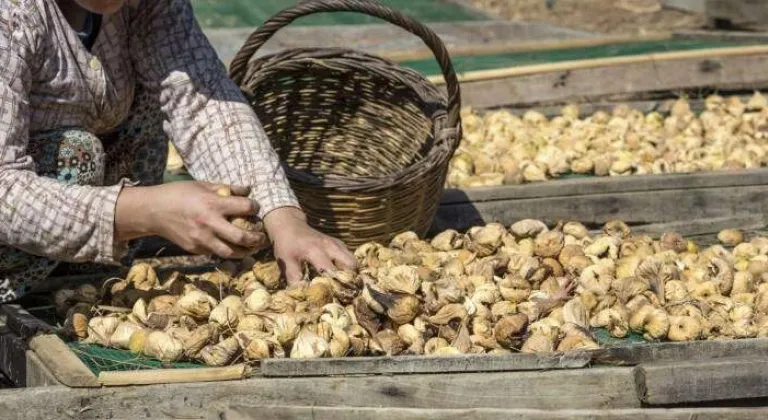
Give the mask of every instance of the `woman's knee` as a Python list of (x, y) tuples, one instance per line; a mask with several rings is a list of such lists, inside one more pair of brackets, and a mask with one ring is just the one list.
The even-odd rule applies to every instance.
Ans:
[(104, 149), (101, 141), (95, 134), (82, 130), (73, 128), (48, 131), (35, 134), (30, 138), (29, 147), (30, 153), (37, 164), (37, 171), (39, 175), (56, 179), (64, 184), (89, 185), (103, 185), (104, 179)]

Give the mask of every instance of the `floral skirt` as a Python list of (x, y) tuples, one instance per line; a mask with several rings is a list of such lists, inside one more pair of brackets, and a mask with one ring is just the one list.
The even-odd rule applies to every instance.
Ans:
[[(32, 134), (29, 141), (28, 152), (35, 161), (38, 175), (55, 179), (64, 184), (103, 186), (116, 184), (121, 178), (128, 178), (142, 185), (156, 185), (162, 183), (168, 152), (168, 141), (162, 129), (162, 115), (158, 105), (149, 94), (139, 91), (137, 95), (129, 117), (116, 131), (108, 135), (98, 136), (77, 128), (68, 128)], [(116, 273), (122, 268), (92, 264), (74, 264), (64, 263), (29, 254), (9, 246), (0, 245), (0, 303), (9, 302), (31, 292), (46, 290), (45, 283), (52, 273), (63, 276), (93, 274), (108, 276)], [(129, 255), (122, 263), (130, 264), (133, 254), (141, 241), (131, 243)]]

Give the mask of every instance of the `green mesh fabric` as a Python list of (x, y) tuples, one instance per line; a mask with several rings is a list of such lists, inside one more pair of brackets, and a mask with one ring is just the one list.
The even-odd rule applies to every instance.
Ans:
[(207, 366), (202, 364), (181, 362), (175, 363), (165, 363), (143, 356), (134, 354), (128, 351), (108, 348), (97, 345), (78, 342), (71, 342), (67, 345), (89, 369), (97, 376), (102, 372), (111, 371), (126, 371), (156, 369), (187, 368), (203, 368)]
[[(208, 28), (256, 27), (275, 14), (295, 3), (291, 0), (191, 0), (201, 26)], [(488, 19), (485, 15), (442, 0), (380, 0), (384, 4), (425, 23), (482, 20)], [(298, 19), (293, 25), (345, 25), (383, 23), (378, 19), (355, 13), (324, 13), (313, 15)]]
[(643, 338), (642, 334), (638, 334), (634, 332), (630, 332), (625, 338), (615, 338), (610, 335), (607, 329), (601, 328), (597, 328), (592, 331), (597, 339), (598, 344), (602, 347), (617, 347), (638, 344), (647, 344), (648, 342)]
[[(510, 67), (588, 59), (593, 59), (667, 52), (730, 47), (760, 44), (756, 41), (732, 42), (706, 41), (671, 40), (647, 42), (621, 43), (590, 47), (543, 51), (537, 51), (503, 54), (475, 56), (453, 56), (452, 60), (455, 68), (458, 73)], [(433, 75), (440, 74), (440, 70), (436, 60), (430, 59), (403, 62), (402, 65), (416, 70), (426, 75)]]
[[(154, 369), (199, 368), (206, 368), (204, 364), (183, 362), (173, 363), (165, 363), (126, 351), (122, 350), (107, 348), (97, 345), (78, 342), (71, 342), (67, 345), (89, 369), (97, 376), (102, 372), (113, 371), (128, 371)], [(625, 338), (617, 338), (611, 337), (607, 330), (602, 328), (593, 330), (598, 342), (601, 347), (616, 347), (639, 344), (648, 344), (641, 334), (631, 333)]]

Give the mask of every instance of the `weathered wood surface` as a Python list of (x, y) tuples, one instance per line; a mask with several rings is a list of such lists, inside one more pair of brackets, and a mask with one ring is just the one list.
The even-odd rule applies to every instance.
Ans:
[(668, 232), (677, 232), (684, 236), (710, 235), (719, 233), (722, 229), (728, 229), (737, 228), (745, 231), (758, 230), (765, 228), (767, 224), (766, 218), (762, 216), (748, 215), (750, 216), (723, 217), (663, 223), (657, 223), (632, 227), (632, 232), (656, 235)]
[(141, 385), (193, 383), (231, 381), (244, 379), (250, 376), (252, 372), (251, 367), (243, 364), (238, 364), (233, 366), (202, 368), (123, 371), (115, 371), (101, 372), (98, 377), (98, 382), (104, 386), (118, 386)]
[(603, 224), (611, 220), (619, 219), (629, 224), (643, 224), (678, 221), (682, 220), (754, 215), (764, 216), (768, 210), (768, 188), (760, 185), (743, 187), (687, 188), (655, 191), (616, 192), (596, 194), (569, 195), (535, 198), (510, 198), (502, 200), (446, 204), (439, 207), (432, 229), (437, 231), (449, 228), (465, 229), (475, 225), (497, 221), (507, 224), (523, 219), (536, 218), (551, 224), (559, 220), (577, 220), (586, 224)]
[(55, 378), (64, 385), (77, 388), (82, 387), (97, 387), (101, 386), (96, 377), (90, 370), (71, 350), (60, 338), (54, 335), (42, 335), (32, 338), (29, 342), (29, 349), (36, 354), (50, 371)]
[(725, 20), (736, 26), (768, 28), (768, 6), (764, 0), (705, 0), (706, 16), (711, 19)]
[(0, 370), (5, 377), (12, 382), (14, 386), (22, 387), (26, 385), (27, 370), (25, 354), (26, 350), (26, 343), (13, 333), (9, 328), (0, 326)]
[(636, 365), (644, 363), (694, 361), (747, 357), (768, 352), (768, 339), (762, 338), (754, 339), (724, 340), (684, 342), (672, 342), (641, 344), (619, 347), (604, 348), (592, 351), (591, 356), (594, 363), (616, 365)]
[(722, 90), (761, 89), (768, 87), (768, 73), (760, 70), (768, 66), (768, 54), (721, 57), (714, 54), (705, 58), (666, 60), (557, 71), (542, 72), (538, 71), (526, 75), (462, 83), (462, 103), (480, 108), (504, 106), (526, 107), (573, 102), (589, 102), (614, 97), (629, 97), (647, 92), (699, 90), (708, 86)]
[[(363, 25), (311, 26), (289, 26), (278, 32), (256, 55), (261, 56), (274, 53), (284, 49), (301, 47), (350, 48), (390, 58), (413, 58), (430, 57), (430, 53), (421, 40), (404, 30), (389, 24), (368, 24)], [(491, 46), (507, 45), (512, 41), (521, 43), (583, 38), (596, 38), (594, 34), (544, 24), (500, 21), (429, 23), (430, 28), (442, 39), (448, 49), (459, 53), (476, 49), (485, 49)], [(224, 63), (229, 64), (255, 28), (241, 28), (237, 29), (206, 29), (205, 33)]]
[(359, 407), (424, 408), (466, 409), (478, 407), (512, 409), (518, 408), (539, 409), (565, 407), (579, 409), (639, 408), (630, 368), (593, 368), (589, 369), (541, 372), (493, 373), (351, 377), (302, 378), (259, 378), (215, 384), (206, 383), (94, 389), (71, 389), (60, 387), (30, 389), (24, 392), (0, 391), (0, 413), (22, 411), (30, 418), (61, 418), (71, 412), (83, 419), (112, 417), (123, 418), (143, 418), (149, 415), (199, 418), (201, 412), (231, 405), (281, 405)]
[(768, 32), (752, 32), (740, 31), (718, 30), (714, 31), (708, 30), (680, 30), (682, 31), (677, 31), (672, 34), (672, 39), (698, 40), (701, 41), (719, 41), (723, 42), (734, 41), (763, 41), (768, 40)]
[(557, 410), (530, 410), (522, 409), (504, 410), (480, 408), (463, 410), (429, 409), (364, 408), (338, 407), (288, 407), (282, 406), (272, 407), (232, 406), (224, 409), (222, 418), (230, 420), (244, 420), (249, 419), (272, 420), (310, 419), (317, 420), (355, 420), (359, 419), (384, 420), (463, 420), (470, 419), (499, 420), (516, 420), (520, 419), (537, 420), (668, 420), (762, 420), (768, 416), (768, 408), (700, 408), (654, 409), (586, 410), (561, 409)]
[(644, 403), (652, 405), (664, 405), (755, 398), (765, 398), (768, 404), (768, 359), (756, 352), (753, 357), (737, 359), (729, 358), (720, 360), (656, 363), (637, 366), (634, 373), (638, 396)]
[(60, 386), (62, 385), (40, 359), (33, 351), (26, 351), (26, 387), (39, 387)]
[(572, 352), (570, 353), (538, 354), (515, 354), (507, 356), (481, 355), (469, 355), (450, 357), (415, 356), (399, 357), (354, 358), (305, 360), (293, 359), (267, 359), (261, 363), (261, 374), (265, 377), (300, 377), (338, 375), (377, 374), (455, 373), (547, 370), (564, 369), (574, 369), (586, 367), (591, 360), (590, 355), (585, 352)]
[(768, 185), (768, 169), (745, 170), (663, 175), (638, 175), (619, 177), (596, 177), (554, 180), (521, 185), (483, 188), (475, 188), (463, 190), (455, 189), (446, 190), (441, 201), (441, 205), (471, 202), (482, 202), (513, 199), (563, 197), (597, 194), (659, 191), (668, 190), (737, 187)]

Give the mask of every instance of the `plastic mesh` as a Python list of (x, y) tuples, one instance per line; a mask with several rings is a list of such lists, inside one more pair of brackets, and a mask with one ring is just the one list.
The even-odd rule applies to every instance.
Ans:
[(127, 371), (157, 369), (190, 368), (202, 368), (207, 367), (203, 364), (186, 362), (168, 363), (161, 362), (141, 355), (137, 355), (125, 350), (107, 348), (97, 345), (78, 342), (71, 342), (67, 345), (89, 369), (97, 376), (100, 372), (113, 371)]
[[(667, 40), (669, 41), (653, 41), (629, 43), (620, 43), (589, 47), (542, 51), (537, 51), (503, 54), (475, 56), (453, 56), (452, 60), (457, 73), (510, 67), (588, 59), (604, 58), (635, 55), (714, 48), (721, 48), (760, 44), (757, 40), (724, 42), (715, 41)], [(423, 60), (401, 62), (402, 65), (416, 70), (426, 75), (436, 75), (441, 73), (438, 63), (431, 58)]]
[(603, 328), (592, 329), (598, 343), (602, 347), (618, 347), (637, 344), (648, 344), (649, 342), (644, 339), (642, 334), (631, 332), (624, 338), (615, 338), (610, 335), (607, 329)]

